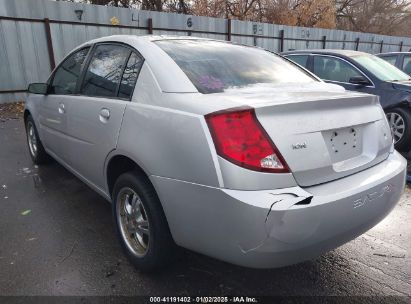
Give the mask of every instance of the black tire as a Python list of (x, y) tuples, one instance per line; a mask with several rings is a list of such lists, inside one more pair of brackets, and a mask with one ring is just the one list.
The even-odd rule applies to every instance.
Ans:
[[(165, 215), (158, 197), (152, 185), (145, 175), (139, 172), (134, 171), (122, 174), (117, 180), (114, 187), (112, 196), (113, 204), (113, 213), (115, 224), (116, 232), (122, 247), (127, 257), (134, 265), (138, 269), (145, 272), (150, 272), (158, 270), (166, 265), (175, 255), (176, 246), (172, 238)], [(130, 189), (136, 193), (143, 206), (141, 210), (142, 219), (148, 220), (147, 231), (148, 229), (148, 237), (147, 246), (144, 253), (139, 252), (139, 250), (144, 251), (144, 249), (137, 240), (137, 233), (129, 233), (124, 222), (129, 221), (128, 217), (135, 219), (134, 215), (126, 214), (124, 207), (127, 203), (122, 201), (129, 201), (133, 199), (133, 196), (128, 200), (124, 198)], [(134, 251), (130, 248), (135, 244)], [(121, 217), (120, 210), (124, 213)]]
[[(38, 132), (33, 119), (30, 115), (28, 115), (25, 121), (26, 135), (27, 143), (29, 151), (29, 153), (33, 161), (36, 165), (39, 165), (44, 164), (49, 162), (51, 158), (50, 157), (45, 150), (43, 145), (38, 134)], [(35, 149), (34, 147), (32, 143), (33, 143), (33, 139), (35, 139)]]
[(399, 115), (402, 119), (404, 123), (404, 131), (402, 137), (396, 142), (395, 143), (395, 149), (402, 152), (408, 152), (411, 148), (411, 112), (409, 109), (399, 108), (392, 108), (394, 109), (387, 110), (386, 113), (389, 125), (392, 127), (392, 124), (389, 118), (390, 117), (392, 117), (389, 115)]

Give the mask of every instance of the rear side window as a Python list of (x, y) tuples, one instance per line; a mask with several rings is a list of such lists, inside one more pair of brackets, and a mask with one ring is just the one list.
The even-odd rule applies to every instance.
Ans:
[(216, 41), (208, 40), (162, 40), (155, 43), (170, 56), (187, 76), (199, 92), (206, 94), (222, 92), (227, 89), (250, 86), (261, 84), (304, 83), (315, 82), (316, 80), (303, 70), (279, 56), (261, 49)]
[(410, 55), (406, 55), (404, 56), (403, 65), (403, 71), (409, 75), (411, 75), (411, 57)]
[(81, 72), (82, 66), (86, 58), (90, 48), (89, 47), (80, 50), (69, 56), (57, 69), (53, 77), (50, 88), (50, 94), (67, 95), (74, 94), (76, 89), (77, 82)]
[(284, 56), (289, 59), (303, 67), (306, 68), (307, 65), (308, 55), (286, 55), (288, 56)]
[(143, 59), (140, 56), (133, 52), (130, 56), (123, 74), (122, 79), (120, 85), (118, 96), (121, 98), (130, 99), (133, 93), (136, 82), (141, 68), (143, 63)]
[(381, 58), (393, 65), (397, 64), (396, 63), (397, 57), (396, 55), (391, 55), (389, 56), (383, 56), (379, 57)]
[(322, 56), (314, 56), (314, 70), (313, 68), (314, 73), (322, 79), (327, 80), (349, 83), (351, 77), (358, 76), (363, 76), (357, 69), (350, 64), (343, 60), (334, 57)]
[(89, 96), (106, 97), (113, 97), (117, 96), (117, 92), (123, 70), (130, 53), (130, 49), (117, 45), (103, 44), (97, 46), (94, 51), (84, 78), (83, 84), (81, 90), (81, 94)]

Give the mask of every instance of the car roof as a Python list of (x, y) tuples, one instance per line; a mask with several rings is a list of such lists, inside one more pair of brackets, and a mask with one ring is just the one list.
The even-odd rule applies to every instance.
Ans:
[(347, 50), (329, 49), (310, 49), (306, 50), (299, 50), (282, 52), (281, 55), (300, 54), (305, 54), (303, 53), (312, 54), (318, 54), (337, 55), (351, 57), (358, 55), (370, 55), (370, 54), (363, 52), (351, 50)]
[(378, 56), (381, 55), (392, 55), (407, 54), (411, 54), (411, 52), (402, 52), (398, 51), (396, 52), (389, 52), (375, 54)]
[(86, 44), (90, 44), (107, 41), (108, 42), (124, 42), (129, 41), (130, 44), (136, 41), (145, 42), (151, 42), (165, 40), (216, 40), (214, 39), (207, 38), (188, 36), (166, 35), (145, 35), (141, 36), (133, 35), (113, 35), (109, 36), (106, 36), (87, 41)]

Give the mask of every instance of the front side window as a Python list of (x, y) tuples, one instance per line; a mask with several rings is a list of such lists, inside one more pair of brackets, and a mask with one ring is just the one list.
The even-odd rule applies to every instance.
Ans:
[(282, 57), (261, 49), (208, 40), (162, 40), (156, 42), (158, 46), (170, 56), (184, 72), (200, 93), (207, 94), (221, 92), (228, 88), (243, 87), (258, 84), (305, 83), (318, 81), (303, 70), (289, 62)]
[(53, 77), (50, 87), (50, 94), (67, 95), (74, 94), (76, 89), (77, 82), (79, 78), (83, 64), (86, 58), (90, 48), (87, 47), (73, 54), (66, 59), (57, 69)]
[(370, 72), (377, 78), (382, 81), (402, 81), (407, 80), (411, 77), (406, 74), (391, 64), (380, 58), (376, 56), (372, 55), (364, 54), (360, 54), (362, 55), (357, 55), (350, 57), (355, 61)]
[(350, 82), (350, 78), (356, 76), (363, 76), (357, 69), (347, 62), (338, 58), (326, 56), (314, 56), (314, 67), (313, 72), (322, 79), (327, 80), (348, 83)]
[(87, 70), (84, 79), (81, 89), (81, 94), (89, 96), (106, 97), (113, 97), (117, 96), (117, 91), (121, 78), (122, 73), (128, 57), (130, 53), (129, 49), (118, 45), (102, 44), (95, 48)]
[(289, 56), (284, 56), (296, 63), (305, 68), (307, 64), (307, 61), (309, 56), (307, 55), (287, 55)]

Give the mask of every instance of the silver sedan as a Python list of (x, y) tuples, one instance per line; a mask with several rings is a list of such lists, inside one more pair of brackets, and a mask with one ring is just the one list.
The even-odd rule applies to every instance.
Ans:
[(393, 148), (393, 140), (383, 111), (376, 96), (345, 91), (341, 86), (324, 83), (309, 72), (281, 57), (261, 49), (214, 40), (185, 37), (163, 37), (111, 36), (87, 42), (70, 53), (52, 73), (47, 82), (31, 84), (25, 112), (28, 145), (33, 161), (39, 164), (55, 159), (112, 203), (116, 229), (124, 252), (139, 269), (149, 271), (169, 263), (177, 245), (235, 264), (258, 268), (278, 267), (310, 259), (349, 241), (371, 228), (387, 215), (399, 200), (404, 187), (406, 162)]

